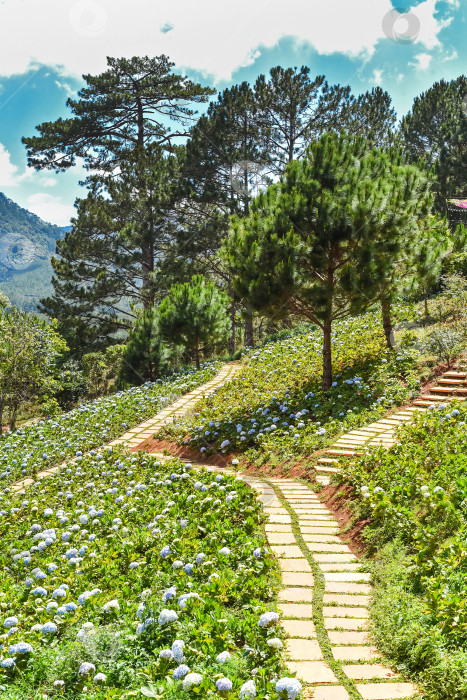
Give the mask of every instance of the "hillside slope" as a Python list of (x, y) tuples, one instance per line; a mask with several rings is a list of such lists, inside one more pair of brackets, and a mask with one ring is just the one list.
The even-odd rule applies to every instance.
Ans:
[(62, 228), (46, 222), (0, 193), (0, 290), (10, 298), (13, 303), (28, 311), (35, 311), (39, 298), (50, 293), (52, 272), (50, 258), (54, 251), (56, 240), (65, 234)]

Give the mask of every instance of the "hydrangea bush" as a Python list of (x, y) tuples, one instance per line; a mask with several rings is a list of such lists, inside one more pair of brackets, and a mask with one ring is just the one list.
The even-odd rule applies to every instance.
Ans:
[(33, 475), (42, 469), (59, 463), (68, 457), (75, 455), (79, 458), (82, 452), (101, 445), (114, 439), (133, 426), (153, 416), (164, 407), (183, 394), (188, 392), (212, 378), (218, 370), (219, 363), (214, 362), (203, 365), (200, 371), (191, 370), (184, 373), (175, 375), (163, 381), (149, 382), (139, 387), (134, 387), (82, 405), (53, 419), (42, 420), (38, 423), (21, 428), (13, 432), (0, 435), (0, 486), (7, 485), (25, 475)]
[(428, 698), (463, 698), (467, 687), (467, 607), (467, 408), (463, 402), (434, 405), (426, 412), (417, 416), (413, 423), (400, 429), (400, 442), (389, 450), (377, 449), (352, 463), (342, 461), (340, 479), (354, 487), (357, 517), (371, 521), (364, 534), (371, 547), (381, 553), (375, 568), (375, 580), (378, 587), (375, 602), (374, 616), (375, 632), (381, 648), (420, 678)]
[(72, 698), (110, 698), (144, 694), (150, 697), (178, 698), (203, 697), (280, 698), (288, 688), (298, 689), (297, 680), (282, 681), (281, 636), (273, 603), (280, 579), (261, 527), (263, 517), (259, 502), (241, 478), (195, 470), (175, 459), (163, 464), (148, 455), (128, 456), (108, 451), (85, 455), (80, 462), (62, 466), (53, 476), (40, 480), (23, 492), (2, 497), (0, 503), (0, 611), (0, 685), (3, 698), (30, 698), (33, 691)]
[(398, 353), (387, 351), (378, 313), (369, 314), (335, 323), (333, 334), (333, 361), (335, 376), (332, 388), (324, 396), (321, 387), (322, 359), (322, 333), (306, 324), (279, 341), (265, 343), (261, 348), (249, 351), (246, 356), (247, 364), (234, 379), (197, 405), (195, 415), (165, 428), (160, 435), (168, 434), (184, 444), (196, 447), (207, 454), (217, 451), (227, 452), (251, 449), (263, 452), (308, 453), (329, 445), (339, 433), (376, 419), (385, 413), (389, 407), (401, 404), (416, 392), (418, 387), (415, 368), (416, 351), (402, 348)]

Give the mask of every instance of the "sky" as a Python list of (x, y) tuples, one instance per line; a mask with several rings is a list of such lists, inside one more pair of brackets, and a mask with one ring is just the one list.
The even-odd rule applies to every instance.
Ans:
[(79, 184), (85, 172), (78, 166), (65, 173), (28, 169), (21, 137), (33, 135), (37, 124), (67, 116), (66, 99), (75, 96), (83, 83), (82, 74), (97, 74), (106, 69), (106, 56), (167, 55), (176, 63), (175, 70), (197, 81), (220, 90), (245, 80), (251, 82), (274, 66), (309, 66), (312, 76), (324, 74), (330, 84), (350, 85), (356, 95), (377, 85), (388, 91), (400, 119), (411, 107), (414, 97), (442, 78), (451, 80), (467, 72), (467, 0), (416, 0), (405, 6), (395, 0), (209, 0), (131, 0), (0, 0), (0, 191), (47, 221), (65, 227), (74, 214), (74, 200), (86, 192)]

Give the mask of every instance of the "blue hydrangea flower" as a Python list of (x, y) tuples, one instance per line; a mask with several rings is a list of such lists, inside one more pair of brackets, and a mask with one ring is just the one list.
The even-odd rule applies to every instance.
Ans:
[(173, 672), (173, 678), (177, 680), (181, 680), (183, 678), (189, 673), (190, 673), (190, 668), (186, 665), (184, 664), (180, 664)]
[(294, 678), (285, 677), (278, 680), (275, 687), (277, 693), (283, 698), (287, 700), (295, 700), (301, 692), (302, 688), (301, 682)]
[(227, 692), (231, 690), (233, 686), (232, 681), (228, 678), (224, 677), (219, 679), (216, 682), (216, 688), (221, 692)]
[(43, 635), (54, 634), (57, 632), (57, 625), (52, 622), (48, 622), (43, 625), (41, 630)]

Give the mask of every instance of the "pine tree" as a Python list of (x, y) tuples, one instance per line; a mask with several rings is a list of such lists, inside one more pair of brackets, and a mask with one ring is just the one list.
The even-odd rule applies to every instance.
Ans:
[(402, 120), (400, 129), (402, 141), (409, 156), (413, 162), (421, 161), (428, 166), (434, 168), (436, 176), (435, 185), (435, 205), (438, 212), (444, 215), (446, 211), (446, 199), (465, 196), (466, 181), (465, 174), (467, 167), (467, 116), (465, 112), (465, 100), (467, 93), (467, 77), (463, 75), (449, 82), (442, 79), (415, 99), (411, 110)]
[(195, 359), (196, 367), (200, 368), (200, 358), (203, 353), (204, 357), (227, 341), (229, 330), (229, 320), (227, 312), (229, 301), (228, 295), (217, 287), (212, 281), (206, 279), (201, 275), (194, 275), (190, 283), (177, 284), (172, 287), (169, 294), (161, 303), (158, 308), (158, 324), (162, 339), (171, 346), (182, 346)]
[(147, 381), (155, 381), (168, 364), (168, 355), (162, 344), (156, 320), (157, 312), (155, 307), (148, 309), (144, 309), (138, 316), (131, 330), (122, 355), (121, 366), (118, 377), (118, 383), (123, 384), (139, 385)]
[[(136, 299), (148, 308), (156, 298), (151, 280), (160, 251), (169, 212), (168, 201), (173, 193), (173, 173), (165, 157), (168, 151), (176, 151), (174, 140), (186, 134), (196, 115), (189, 104), (206, 102), (213, 91), (172, 72), (173, 65), (164, 54), (158, 57), (108, 58), (108, 69), (98, 76), (84, 75), (86, 86), (79, 92), (77, 100), (67, 100), (72, 117), (41, 124), (36, 128), (40, 135), (22, 139), (27, 148), (29, 165), (39, 170), (48, 169), (63, 171), (75, 164), (78, 158), (82, 158), (91, 174), (85, 183), (89, 190), (88, 197), (78, 201), (78, 215), (72, 231), (58, 247), (60, 258), (54, 261), (54, 297), (42, 301), (42, 310), (59, 318), (63, 331), (76, 350), (81, 338), (90, 351), (107, 343), (112, 332), (127, 328), (134, 316), (128, 302)], [(180, 128), (172, 132), (172, 122)]]
[(88, 196), (77, 201), (77, 216), (70, 231), (56, 245), (58, 257), (52, 258), (54, 296), (41, 300), (41, 310), (58, 319), (60, 331), (73, 351), (84, 352), (104, 348), (119, 333), (126, 333), (135, 319), (134, 306), (149, 308), (169, 290), (157, 287), (161, 281), (156, 275), (158, 264), (170, 247), (171, 234), (177, 227), (178, 180), (179, 176), (177, 155), (165, 157), (157, 146), (146, 146), (144, 159), (138, 154), (130, 154), (121, 165), (119, 173), (114, 176), (102, 174), (88, 178)]
[[(143, 150), (148, 143), (166, 149), (176, 137), (186, 135), (186, 129), (193, 121), (194, 113), (188, 104), (205, 102), (215, 91), (192, 82), (185, 77), (171, 72), (174, 65), (164, 54), (157, 57), (107, 58), (108, 69), (98, 76), (84, 75), (85, 87), (79, 91), (77, 100), (67, 99), (67, 106), (74, 116), (38, 125), (39, 136), (26, 137), (22, 139), (27, 148), (29, 165), (39, 170), (48, 169), (63, 171), (75, 164), (77, 158), (82, 158), (89, 169), (106, 169), (111, 171), (137, 149), (143, 157)], [(172, 132), (168, 126), (171, 121), (181, 126), (180, 130)]]
[(429, 178), (414, 166), (394, 164), (386, 152), (369, 148), (365, 138), (348, 139), (345, 135), (327, 134), (309, 148), (305, 158), (291, 163), (279, 183), (270, 187), (254, 201), (248, 219), (233, 218), (230, 236), (224, 246), (223, 254), (239, 294), (248, 296), (253, 308), (272, 316), (290, 313), (303, 316), (319, 326), (323, 333), (323, 389), (328, 389), (332, 382), (332, 359), (331, 336), (333, 321), (364, 309), (379, 299), (406, 243), (406, 232), (415, 232), (419, 221), (425, 222), (430, 210)]

